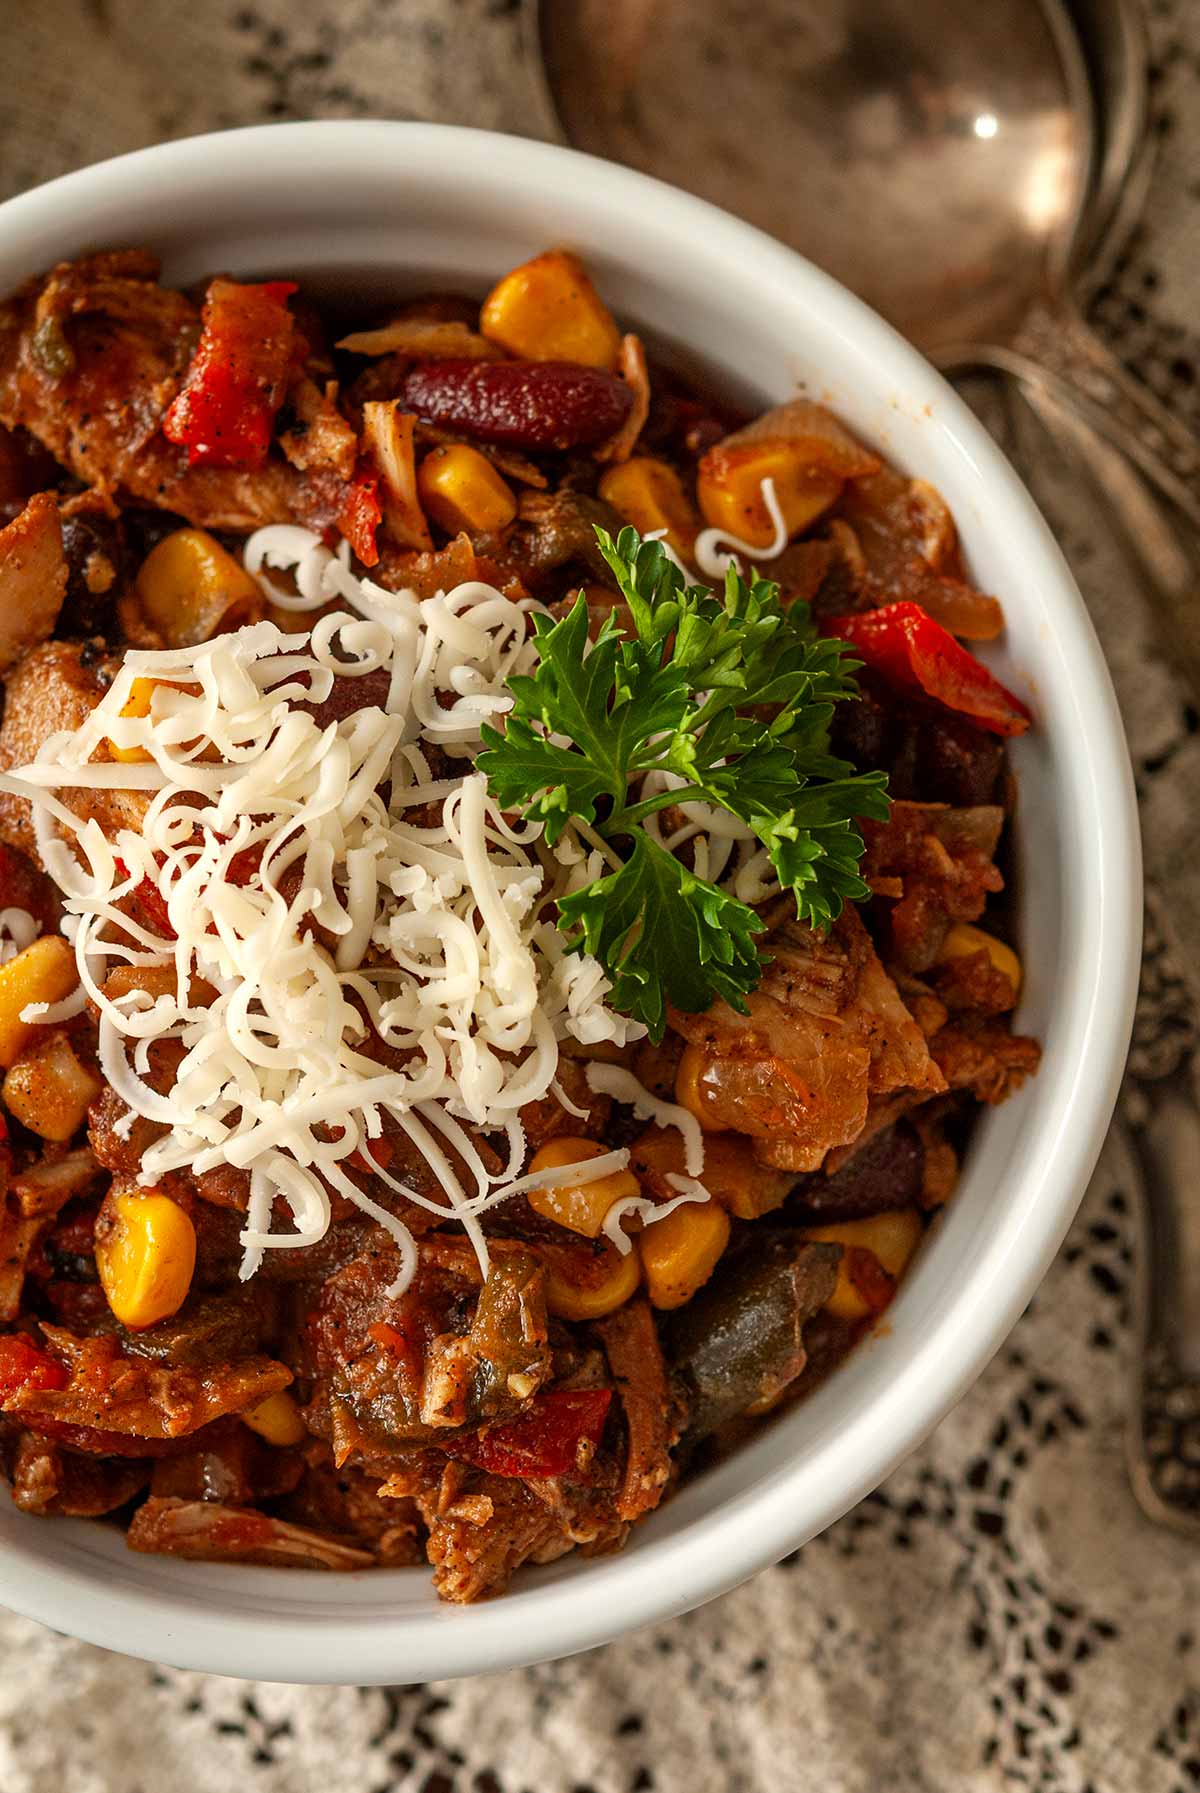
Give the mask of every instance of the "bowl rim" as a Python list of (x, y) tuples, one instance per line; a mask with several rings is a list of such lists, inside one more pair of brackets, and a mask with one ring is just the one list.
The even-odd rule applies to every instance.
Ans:
[(664, 238), (702, 233), (736, 261), (749, 259), (771, 290), (801, 289), (818, 308), (817, 333), (855, 339), (860, 354), (900, 372), (918, 400), (937, 407), (933, 427), (945, 434), (1050, 591), (1061, 644), (1073, 659), (1067, 720), (1080, 739), (1081, 848), (1089, 875), (1083, 885), (1097, 944), (1094, 963), (1083, 967), (1077, 1054), (1055, 1105), (1037, 1170), (945, 1317), (956, 1338), (953, 1374), (924, 1341), (881, 1395), (818, 1449), (820, 1491), (798, 1519), (791, 1486), (800, 1462), (781, 1465), (737, 1501), (725, 1502), (640, 1550), (591, 1562), (585, 1584), (571, 1575), (476, 1606), (365, 1620), (261, 1613), (247, 1599), (232, 1616), (147, 1588), (107, 1580), (77, 1551), (51, 1569), (32, 1564), (21, 1550), (0, 1544), (0, 1600), (26, 1616), (99, 1645), (186, 1668), (263, 1679), (328, 1683), (379, 1684), (498, 1670), (564, 1656), (689, 1609), (731, 1589), (833, 1522), (911, 1452), (966, 1391), (1007, 1335), (1056, 1252), (1094, 1168), (1116, 1098), (1131, 1030), (1138, 975), (1141, 903), (1140, 842), (1132, 776), (1112, 684), (1074, 580), (1034, 502), (991, 438), (940, 375), (878, 315), (796, 252), (711, 205), (641, 173), (553, 144), (455, 125), (337, 120), (265, 125), (186, 138), (91, 165), (6, 202), (0, 209), (6, 238), (27, 237), (35, 273), (114, 187), (149, 185), (230, 182), (295, 173), (315, 153), (334, 174), (402, 152), (496, 189), (558, 186), (611, 211), (651, 207)]

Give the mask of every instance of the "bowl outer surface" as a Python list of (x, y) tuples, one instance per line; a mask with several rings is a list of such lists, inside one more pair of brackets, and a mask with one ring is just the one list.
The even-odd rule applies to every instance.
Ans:
[(889, 1323), (815, 1396), (666, 1504), (617, 1556), (523, 1572), (505, 1598), (467, 1609), (438, 1606), (423, 1569), (336, 1575), (188, 1563), (130, 1554), (115, 1530), (82, 1521), (38, 1521), (0, 1503), (0, 1601), (87, 1641), (178, 1666), (278, 1681), (392, 1684), (504, 1668), (586, 1648), (720, 1594), (820, 1531), (878, 1483), (960, 1397), (1006, 1335), (1056, 1251), (1091, 1174), (1113, 1106), (1130, 1032), (1140, 937), (1140, 854), (1131, 776), (1112, 688), (1082, 602), (1046, 525), (997, 448), (943, 380), (871, 311), (793, 252), (707, 205), (630, 171), (551, 146), (451, 126), (341, 122), (261, 127), (175, 143), (86, 169), (10, 202), (0, 210), (0, 293), (52, 263), (92, 248), (145, 244), (162, 254), (166, 279), (184, 284), (210, 272), (297, 276), (354, 306), (446, 285), (480, 293), (504, 270), (551, 243), (579, 249), (615, 311), (746, 399), (777, 402), (802, 384), (905, 470), (934, 482), (954, 511), (975, 581), (1003, 599), (1009, 628), (990, 664), (1034, 701), (1038, 730), (1014, 745), (1020, 782), (1020, 927), (1027, 991), (1018, 1022), (1043, 1040), (1045, 1061), (1029, 1087), (979, 1126), (959, 1190), (889, 1313)]

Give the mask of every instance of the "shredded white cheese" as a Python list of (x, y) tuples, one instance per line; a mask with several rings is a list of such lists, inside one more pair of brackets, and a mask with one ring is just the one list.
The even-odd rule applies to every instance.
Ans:
[[(382, 1149), (370, 1169), (391, 1192), (465, 1227), (486, 1275), (489, 1255), (478, 1219), (489, 1207), (562, 1174), (519, 1175), (526, 1146), (517, 1111), (554, 1091), (560, 1041), (627, 1043), (645, 1030), (605, 1006), (610, 983), (596, 961), (564, 952), (551, 899), (599, 874), (602, 850), (568, 829), (551, 851), (536, 827), (506, 820), (469, 764), (480, 747), (479, 725), (510, 707), (504, 681), (535, 656), (523, 605), (478, 582), (423, 600), (360, 580), (310, 532), (288, 526), (261, 530), (247, 543), (246, 562), (285, 610), (325, 612), (302, 634), (261, 622), (191, 648), (129, 652), (113, 685), (79, 730), (49, 738), (36, 761), (0, 779), (2, 787), (32, 800), (40, 854), (60, 885), (83, 990), (98, 1009), (101, 1069), (132, 1112), (167, 1129), (144, 1153), (139, 1179), (148, 1186), (169, 1171), (231, 1165), (251, 1173), (242, 1276), (251, 1275), (265, 1250), (307, 1246), (325, 1234), (334, 1190), (386, 1227), (401, 1253), (398, 1293), (415, 1271), (416, 1246), (402, 1221), (363, 1193), (348, 1161), (386, 1133), (415, 1173), (406, 1180)], [(140, 827), (105, 827), (54, 796), (54, 791), (141, 793), (146, 807)], [(175, 984), (169, 995), (105, 993), (106, 978), (118, 966), (170, 968)], [(339, 682), (386, 674), (386, 701), (313, 716)], [(573, 1166), (572, 1177), (587, 1181), (628, 1164), (625, 1150)], [(154, 681), (149, 715), (125, 714), (135, 679)], [(166, 1088), (150, 1054), (162, 1042), (180, 1061)], [(506, 1141), (502, 1169), (480, 1155), (479, 1132)], [(266, 568), (290, 569), (295, 590), (272, 582)], [(455, 763), (452, 776), (426, 756), (433, 746)], [(113, 762), (110, 745), (144, 757)], [(145, 923), (124, 912), (131, 896)]]
[(36, 918), (28, 911), (19, 907), (9, 907), (0, 910), (0, 965), (7, 963), (32, 944), (39, 934), (39, 928)]

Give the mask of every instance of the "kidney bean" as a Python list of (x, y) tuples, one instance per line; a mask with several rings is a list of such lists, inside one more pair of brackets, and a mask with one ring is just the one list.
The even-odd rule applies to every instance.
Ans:
[(625, 419), (633, 400), (629, 388), (608, 372), (567, 362), (492, 362), (441, 359), (414, 366), (405, 379), (400, 395), (405, 407), (429, 422), (450, 426), (483, 441), (531, 451), (562, 450), (593, 445), (612, 435)]

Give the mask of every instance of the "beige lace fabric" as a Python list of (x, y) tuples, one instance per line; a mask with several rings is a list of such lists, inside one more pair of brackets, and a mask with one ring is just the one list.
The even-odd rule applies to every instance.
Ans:
[[(1024, 1319), (972, 1393), (881, 1490), (797, 1556), (700, 1612), (571, 1661), (469, 1681), (392, 1690), (302, 1689), (152, 1669), (0, 1614), (0, 1786), (4, 1793), (295, 1793), (961, 1793), (1182, 1793), (1200, 1786), (1200, 1550), (1142, 1520), (1125, 1483), (1123, 1435), (1137, 1220), (1127, 1136), (1131, 1095), (1070, 1238)], [(0, 192), (14, 192), (81, 163), (167, 137), (248, 122), (306, 116), (427, 116), (528, 131), (537, 114), (513, 0), (12, 0), (3, 9), (4, 105), (0, 112)], [(1200, 720), (1157, 653), (1099, 499), (1028, 412), (996, 390), (980, 389), (979, 406), (1027, 471), (1083, 582), (1117, 680), (1139, 779), (1152, 881), (1145, 975), (1134, 1062), (1143, 1076), (1159, 1075), (1193, 1052), (1198, 1037), (1197, 944), (1185, 952), (1171, 928), (1200, 910), (1195, 793), (1200, 789)], [(1200, 272), (1200, 3), (1156, 0), (1153, 12), (1162, 154), (1143, 231), (1094, 303), (1108, 340), (1183, 414), (1200, 428), (1200, 334), (1193, 323)]]

